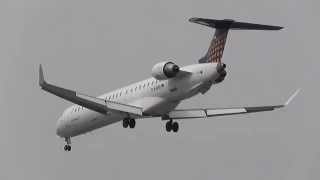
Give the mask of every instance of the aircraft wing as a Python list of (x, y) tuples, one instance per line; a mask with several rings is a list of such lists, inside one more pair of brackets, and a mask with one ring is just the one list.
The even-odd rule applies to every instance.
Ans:
[(175, 110), (170, 112), (167, 117), (163, 117), (163, 120), (170, 119), (182, 119), (199, 118), (203, 118), (217, 116), (233, 115), (240, 114), (253, 113), (265, 111), (270, 111), (287, 106), (299, 92), (301, 90), (297, 90), (294, 94), (290, 96), (290, 97), (286, 102), (286, 103), (280, 105), (260, 106), (243, 107), (227, 108), (213, 108), (185, 109)]
[(57, 96), (89, 109), (100, 113), (105, 114), (109, 111), (116, 111), (116, 112), (128, 114), (134, 116), (141, 116), (143, 115), (141, 107), (134, 106), (107, 100), (87, 95), (74, 91), (60, 87), (50, 84), (45, 81), (43, 73), (42, 67), (40, 64), (39, 71), (39, 84), (42, 89)]

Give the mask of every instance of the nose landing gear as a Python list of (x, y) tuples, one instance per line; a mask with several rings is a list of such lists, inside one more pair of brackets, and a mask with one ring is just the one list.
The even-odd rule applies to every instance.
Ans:
[(166, 123), (166, 131), (168, 132), (172, 131), (176, 133), (176, 131), (177, 133), (179, 129), (179, 125), (178, 122), (173, 122), (172, 119), (170, 120)]
[(64, 150), (67, 151), (71, 151), (71, 141), (70, 137), (66, 137), (65, 140), (67, 144), (64, 146)]

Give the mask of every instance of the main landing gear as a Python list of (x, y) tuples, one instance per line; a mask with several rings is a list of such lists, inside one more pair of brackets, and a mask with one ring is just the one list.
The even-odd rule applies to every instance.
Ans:
[(134, 128), (136, 124), (136, 123), (135, 119), (134, 119), (127, 118), (123, 119), (123, 127), (126, 128), (129, 126), (130, 128)]
[(172, 131), (176, 133), (176, 131), (177, 133), (179, 129), (179, 125), (178, 122), (173, 122), (172, 119), (170, 120), (166, 123), (166, 131), (168, 132)]
[(67, 151), (71, 151), (71, 141), (70, 137), (66, 137), (65, 140), (67, 144), (64, 146), (64, 150)]

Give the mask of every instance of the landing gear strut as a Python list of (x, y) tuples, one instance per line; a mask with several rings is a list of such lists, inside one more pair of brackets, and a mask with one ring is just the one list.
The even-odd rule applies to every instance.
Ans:
[(136, 124), (136, 123), (135, 119), (132, 119), (126, 118), (124, 119), (123, 120), (123, 127), (126, 128), (129, 126), (130, 128), (134, 128)]
[(64, 150), (67, 151), (71, 151), (71, 141), (70, 137), (66, 137), (65, 140), (67, 144), (64, 146)]
[(177, 131), (178, 133), (179, 127), (179, 126), (178, 122), (173, 122), (172, 119), (170, 120), (166, 123), (166, 131), (169, 132), (172, 130), (172, 131), (176, 133)]

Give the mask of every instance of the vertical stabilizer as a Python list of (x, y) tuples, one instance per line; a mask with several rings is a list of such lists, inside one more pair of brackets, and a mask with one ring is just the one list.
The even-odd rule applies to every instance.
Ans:
[(199, 63), (221, 63), (222, 58), (227, 39), (227, 37), (229, 30), (279, 30), (283, 28), (279, 26), (274, 26), (258, 24), (239, 22), (232, 20), (227, 19), (221, 20), (210, 19), (196, 18), (192, 18), (188, 21), (195, 23), (210, 27), (216, 29), (212, 40), (208, 50), (204, 57), (202, 57), (199, 61)]

